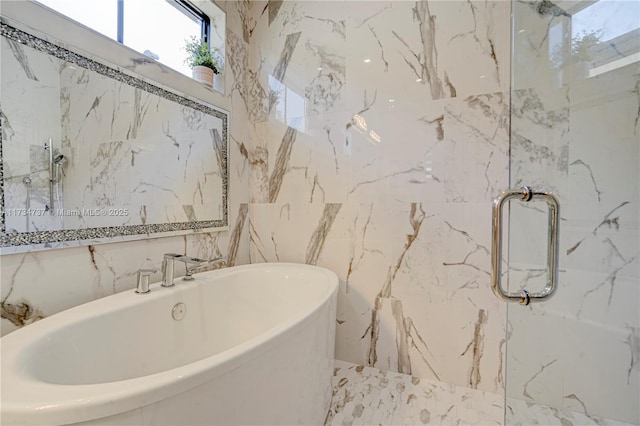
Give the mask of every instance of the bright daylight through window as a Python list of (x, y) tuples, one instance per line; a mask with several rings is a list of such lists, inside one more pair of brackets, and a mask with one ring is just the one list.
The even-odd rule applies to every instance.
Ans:
[(571, 25), (571, 53), (575, 60), (583, 60), (589, 63), (589, 77), (593, 77), (623, 66), (640, 61), (640, 2), (636, 0), (629, 1), (613, 0), (600, 0), (596, 2), (585, 1), (577, 4), (576, 10), (570, 10), (572, 16)]
[(190, 67), (183, 62), (186, 56), (184, 49), (185, 41), (193, 36), (209, 38), (209, 18), (188, 2), (179, 0), (37, 0), (42, 4), (88, 27), (168, 66), (183, 74), (191, 76)]

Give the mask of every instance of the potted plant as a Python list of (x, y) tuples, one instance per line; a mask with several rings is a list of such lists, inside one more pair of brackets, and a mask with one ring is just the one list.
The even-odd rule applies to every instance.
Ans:
[(195, 80), (212, 87), (213, 83), (214, 74), (219, 74), (222, 66), (222, 59), (221, 55), (217, 49), (212, 50), (207, 42), (193, 36), (186, 41), (185, 49), (187, 53), (187, 57), (184, 62), (192, 68), (192, 76)]

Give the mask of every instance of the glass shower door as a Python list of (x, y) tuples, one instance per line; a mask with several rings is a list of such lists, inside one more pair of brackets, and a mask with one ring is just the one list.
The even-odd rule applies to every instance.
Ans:
[[(546, 300), (523, 305), (508, 302), (506, 360), (506, 424), (598, 424), (604, 419), (640, 425), (640, 173), (640, 0), (548, 1), (512, 1), (512, 58), (510, 188), (529, 186), (536, 190), (553, 192), (560, 202), (557, 292)], [(542, 290), (548, 283), (548, 209), (544, 202), (511, 200), (506, 217), (502, 287), (518, 295), (524, 288), (531, 293)]]

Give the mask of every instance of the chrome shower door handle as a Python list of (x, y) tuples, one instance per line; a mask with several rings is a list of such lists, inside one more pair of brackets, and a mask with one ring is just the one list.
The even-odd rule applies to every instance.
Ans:
[[(506, 301), (517, 301), (524, 306), (533, 301), (541, 301), (550, 297), (554, 294), (557, 288), (558, 262), (558, 236), (559, 202), (556, 196), (550, 192), (544, 191), (536, 191), (529, 187), (518, 190), (507, 190), (494, 199), (493, 204), (492, 229), (492, 288), (495, 295), (500, 299)], [(542, 291), (531, 293), (525, 289), (518, 293), (507, 292), (501, 286), (502, 264), (502, 209), (506, 202), (517, 197), (523, 202), (527, 202), (538, 199), (544, 201), (548, 207), (547, 269), (547, 278), (546, 285)]]

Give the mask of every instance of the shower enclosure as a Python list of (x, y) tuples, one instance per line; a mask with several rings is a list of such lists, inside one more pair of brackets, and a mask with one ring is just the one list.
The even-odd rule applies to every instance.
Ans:
[[(640, 85), (640, 1), (512, 1), (512, 24), (510, 186), (513, 190), (528, 186), (535, 191), (551, 191), (559, 201), (557, 286), (552, 297), (532, 301), (528, 306), (509, 302), (506, 342), (506, 424), (591, 424), (606, 419), (640, 425), (640, 285), (639, 281)], [(502, 264), (502, 288), (515, 295), (539, 293), (548, 285), (554, 268), (549, 268), (549, 207), (541, 199), (524, 202), (516, 198), (504, 205)]]

